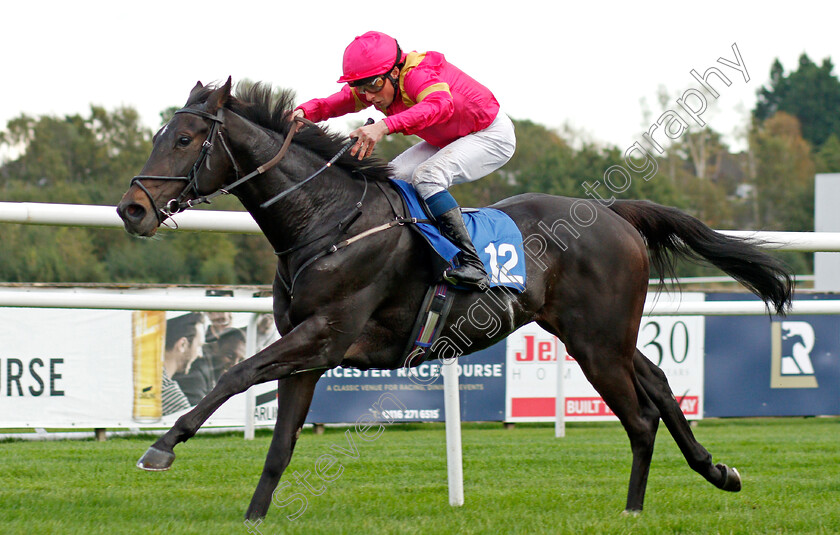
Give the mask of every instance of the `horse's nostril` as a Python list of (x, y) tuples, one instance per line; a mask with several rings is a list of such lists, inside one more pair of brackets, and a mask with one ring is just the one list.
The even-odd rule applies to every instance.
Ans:
[(145, 209), (140, 205), (136, 203), (131, 203), (124, 206), (118, 207), (117, 211), (121, 218), (125, 219), (134, 220), (134, 221), (142, 219), (145, 215)]

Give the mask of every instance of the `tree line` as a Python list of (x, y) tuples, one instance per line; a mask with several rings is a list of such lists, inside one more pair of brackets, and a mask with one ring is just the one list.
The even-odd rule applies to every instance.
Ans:
[[(746, 150), (733, 152), (714, 129), (691, 130), (665, 148), (665, 153), (657, 158), (658, 172), (651, 180), (634, 180), (618, 198), (647, 199), (684, 210), (716, 229), (813, 231), (814, 173), (840, 172), (840, 84), (829, 58), (818, 65), (802, 54), (796, 69), (787, 73), (777, 59), (772, 66), (768, 83), (760, 89), (746, 129)], [(276, 262), (273, 252), (264, 237), (218, 233), (162, 232), (156, 240), (133, 239), (119, 229), (91, 229), (4, 224), (0, 234), (0, 280), (8, 282), (104, 282), (229, 284), (265, 284), (271, 282)], [(23, 114), (10, 121), (0, 133), (0, 144), (11, 157), (0, 163), (0, 198), (4, 201), (115, 205), (151, 152), (153, 132), (141, 124), (138, 112), (129, 106), (110, 110), (92, 105), (87, 115), (33, 117)], [(517, 151), (507, 166), (476, 182), (454, 187), (451, 192), (463, 206), (485, 206), (509, 196), (531, 191), (575, 197), (586, 197), (584, 182), (601, 177), (607, 168), (624, 163), (624, 151), (617, 147), (594, 142), (573, 131), (556, 131), (529, 120), (514, 120), (517, 136)], [(412, 137), (388, 136), (377, 146), (376, 155), (388, 161), (418, 140)], [(812, 254), (780, 253), (798, 274), (812, 273)], [(210, 210), (242, 210), (233, 197), (215, 201)], [(716, 272), (698, 266), (682, 265), (677, 272), (684, 276)], [(170, 118), (174, 107), (161, 111), (161, 125)]]

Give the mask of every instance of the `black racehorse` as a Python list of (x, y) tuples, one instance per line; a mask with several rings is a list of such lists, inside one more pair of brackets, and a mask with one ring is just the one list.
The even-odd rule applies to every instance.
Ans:
[[(282, 339), (225, 372), (211, 392), (150, 447), (137, 466), (149, 470), (168, 470), (174, 459), (173, 447), (189, 439), (222, 403), (255, 384), (278, 380), (278, 418), (264, 468), (246, 515), (249, 519), (264, 517), (305, 419), (317, 381), (325, 371), (337, 366), (388, 369), (402, 368), (411, 327), (429, 285), (440, 279), (423, 238), (397, 220), (403, 216), (401, 201), (389, 181), (387, 165), (373, 158), (360, 162), (345, 152), (325, 167), (348, 144), (337, 135), (290, 120), (294, 96), (286, 91), (277, 99), (269, 87), (259, 84), (232, 94), (230, 79), (223, 86), (195, 86), (186, 104), (156, 136), (149, 159), (120, 202), (117, 210), (129, 234), (151, 237), (162, 222), (175, 213), (228, 190), (240, 199), (279, 256), (273, 290), (274, 318)], [(738, 491), (742, 487), (737, 470), (713, 462), (711, 454), (696, 441), (662, 371), (635, 348), (652, 265), (661, 274), (671, 273), (677, 258), (704, 259), (740, 281), (779, 314), (791, 306), (791, 277), (784, 265), (749, 242), (720, 234), (679, 210), (644, 201), (595, 202), (540, 194), (522, 194), (492, 205), (513, 219), (523, 235), (526, 249), (527, 288), (520, 293), (494, 288), (485, 293), (454, 290), (454, 304), (441, 337), (460, 343), (465, 354), (487, 347), (532, 320), (559, 338), (626, 429), (633, 453), (626, 511), (641, 511), (658, 423), (662, 418), (691, 468), (721, 490)]]

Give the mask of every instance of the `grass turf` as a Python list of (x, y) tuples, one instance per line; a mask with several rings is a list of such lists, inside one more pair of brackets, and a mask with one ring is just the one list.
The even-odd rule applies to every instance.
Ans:
[[(799, 419), (710, 420), (701, 422), (694, 433), (718, 460), (739, 468), (745, 489), (736, 495), (717, 490), (688, 468), (672, 439), (661, 425), (647, 491), (645, 512), (635, 517), (622, 516), (631, 459), (627, 437), (617, 424), (571, 424), (564, 439), (554, 439), (551, 425), (532, 424), (505, 431), (500, 424), (463, 424), (463, 437), (466, 504), (456, 509), (448, 505), (444, 427), (439, 424), (391, 425), (372, 442), (354, 436), (359, 458), (350, 460), (330, 447), (348, 448), (344, 429), (329, 429), (321, 436), (305, 430), (284, 479), (294, 484), (279, 497), (302, 491), (309, 499), (305, 512), (293, 522), (285, 517), (298, 509), (299, 503), (283, 508), (272, 506), (265, 521), (252, 533), (553, 533), (840, 533), (840, 418)], [(260, 472), (271, 434), (259, 431), (256, 440), (245, 442), (239, 434), (199, 436), (176, 448), (177, 458), (171, 472), (150, 474), (133, 466), (153, 437), (112, 438), (107, 441), (7, 442), (0, 444), (0, 533), (95, 534), (99, 533), (248, 534), (242, 519)], [(344, 472), (316, 496), (294, 483), (293, 472), (314, 472), (318, 457), (328, 453), (338, 457)]]

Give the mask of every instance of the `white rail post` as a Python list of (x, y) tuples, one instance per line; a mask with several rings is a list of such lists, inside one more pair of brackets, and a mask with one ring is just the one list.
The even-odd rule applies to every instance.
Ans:
[[(555, 419), (555, 438), (561, 438), (565, 437), (565, 408), (564, 385), (565, 351), (558, 351), (556, 356), (557, 360), (556, 368), (557, 374), (556, 386)], [(561, 347), (559, 339), (555, 347)]]
[[(255, 408), (255, 397), (254, 388), (252, 385), (246, 392), (244, 440), (253, 440), (255, 436), (255, 418), (254, 414)], [(257, 324), (260, 314), (254, 312), (249, 320), (246, 332), (246, 354), (249, 358), (256, 353)]]
[(456, 361), (453, 359), (440, 366), (444, 381), (445, 417), (449, 498), (450, 505), (456, 507), (464, 505), (463, 473), (462, 458), (459, 380)]

